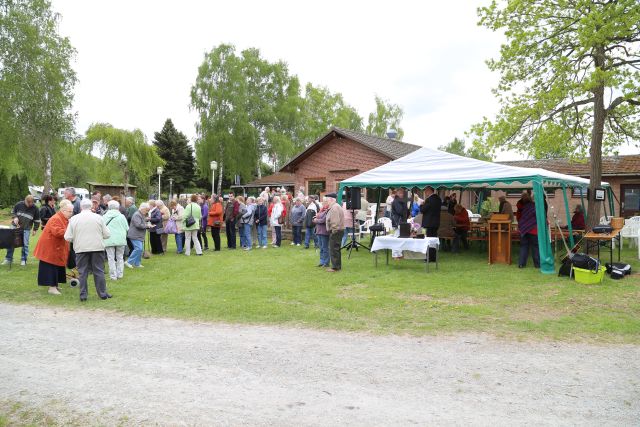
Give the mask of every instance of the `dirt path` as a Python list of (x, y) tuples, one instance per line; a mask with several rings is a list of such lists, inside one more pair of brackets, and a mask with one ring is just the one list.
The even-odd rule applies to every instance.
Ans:
[(60, 419), (78, 413), (90, 424), (231, 425), (364, 425), (454, 424), (617, 425), (638, 425), (640, 418), (640, 346), (598, 346), (577, 344), (506, 342), (484, 336), (424, 337), (384, 337), (272, 327), (205, 324), (164, 319), (138, 318), (91, 311), (70, 311), (0, 304), (0, 400), (22, 402)]

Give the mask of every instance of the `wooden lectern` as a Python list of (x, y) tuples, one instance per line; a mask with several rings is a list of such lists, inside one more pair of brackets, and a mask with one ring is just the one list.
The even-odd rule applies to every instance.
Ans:
[(500, 263), (511, 264), (511, 221), (507, 214), (493, 214), (488, 221), (488, 244), (489, 264)]

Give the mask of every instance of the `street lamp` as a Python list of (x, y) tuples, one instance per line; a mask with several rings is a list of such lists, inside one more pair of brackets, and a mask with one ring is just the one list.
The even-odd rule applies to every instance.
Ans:
[(213, 195), (215, 191), (215, 185), (214, 187), (215, 181), (215, 172), (217, 168), (217, 163), (216, 161), (212, 161), (211, 160), (210, 165), (212, 172), (212, 188), (211, 195)]
[(163, 168), (160, 166), (157, 167), (158, 181), (158, 192), (157, 199), (160, 199), (161, 185), (161, 176), (163, 172)]
[(170, 187), (169, 192), (169, 201), (173, 200), (172, 188), (173, 178), (169, 178)]

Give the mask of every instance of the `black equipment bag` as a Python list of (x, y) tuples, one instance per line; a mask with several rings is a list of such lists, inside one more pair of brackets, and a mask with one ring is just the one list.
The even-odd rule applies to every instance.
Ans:
[(613, 268), (609, 273), (610, 277), (615, 280), (619, 280), (624, 278), (625, 277), (625, 273), (623, 271)]
[(594, 233), (601, 234), (607, 234), (612, 232), (614, 228), (609, 225), (596, 225), (598, 226), (594, 226), (592, 230)]
[(599, 260), (590, 256), (586, 254), (580, 253), (575, 253), (571, 258), (571, 262), (573, 266), (579, 268), (592, 271), (594, 274), (598, 272), (600, 264)]
[(606, 263), (605, 265), (607, 273), (611, 274), (613, 270), (616, 270), (623, 273), (623, 275), (630, 275), (632, 271), (631, 272), (631, 267), (629, 264), (621, 263)]
[(571, 261), (568, 257), (564, 257), (566, 258), (562, 261), (562, 265), (560, 266), (558, 276), (566, 276), (572, 278), (573, 278), (572, 262)]

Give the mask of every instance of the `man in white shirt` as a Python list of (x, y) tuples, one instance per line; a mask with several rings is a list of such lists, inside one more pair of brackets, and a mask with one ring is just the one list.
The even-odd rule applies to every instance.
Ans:
[(80, 274), (80, 301), (85, 302), (87, 298), (87, 283), (89, 271), (93, 273), (96, 290), (99, 297), (104, 300), (111, 297), (106, 288), (106, 282), (104, 274), (105, 251), (104, 240), (110, 237), (110, 233), (101, 216), (91, 211), (92, 201), (84, 198), (80, 203), (81, 213), (72, 217), (63, 238), (73, 244), (76, 257), (77, 268)]

